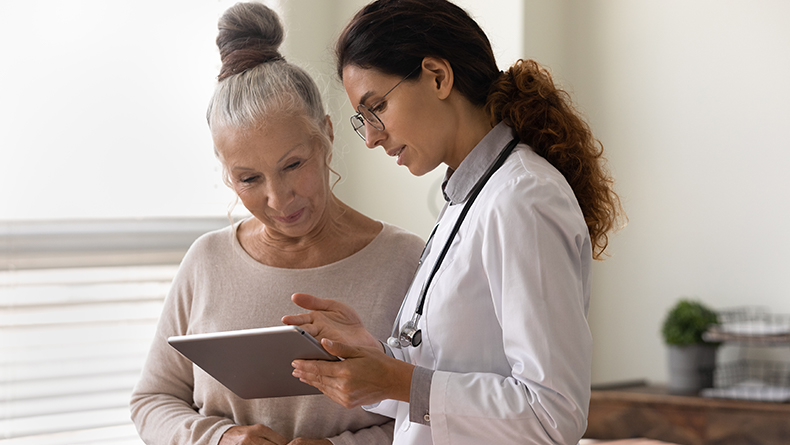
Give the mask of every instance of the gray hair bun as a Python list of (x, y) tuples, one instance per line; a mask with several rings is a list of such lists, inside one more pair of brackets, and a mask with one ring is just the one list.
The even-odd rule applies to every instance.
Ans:
[(220, 53), (222, 64), (218, 80), (222, 80), (232, 75), (243, 72), (262, 63), (277, 60), (284, 60), (278, 50), (284, 38), (284, 28), (276, 12), (261, 3), (238, 3), (227, 10), (219, 20), (218, 25), (219, 33), (216, 40)]

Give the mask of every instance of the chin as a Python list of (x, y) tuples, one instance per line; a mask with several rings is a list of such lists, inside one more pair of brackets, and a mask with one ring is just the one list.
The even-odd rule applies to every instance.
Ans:
[(290, 224), (285, 224), (274, 221), (272, 227), (272, 229), (281, 235), (288, 238), (299, 238), (309, 234), (314, 227), (313, 223), (306, 223), (302, 221)]
[(418, 177), (422, 176), (430, 172), (436, 168), (436, 166), (430, 167), (428, 166), (424, 166), (416, 164), (406, 165), (406, 166), (411, 174)]

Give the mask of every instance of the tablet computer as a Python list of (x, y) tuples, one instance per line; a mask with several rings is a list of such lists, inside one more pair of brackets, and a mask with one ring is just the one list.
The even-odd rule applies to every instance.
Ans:
[(247, 399), (316, 394), (320, 394), (319, 390), (302, 382), (293, 376), (291, 362), (297, 359), (314, 359), (336, 361), (340, 359), (326, 352), (317, 340), (297, 326), (278, 326), (272, 327), (169, 337), (168, 343), (191, 361), (240, 397)]

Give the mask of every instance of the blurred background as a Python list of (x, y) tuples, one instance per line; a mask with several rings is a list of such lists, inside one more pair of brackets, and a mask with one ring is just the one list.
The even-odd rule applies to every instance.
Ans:
[[(127, 396), (138, 375), (169, 282), (185, 249), (197, 235), (224, 225), (246, 213), (222, 182), (204, 115), (221, 63), (214, 43), (217, 19), (235, 0), (111, 1), (7, 1), (0, 2), (0, 219), (0, 443), (88, 443), (86, 437), (107, 443), (138, 443), (128, 420)], [(659, 333), (665, 312), (681, 297), (695, 298), (716, 309), (747, 305), (764, 306), (777, 313), (790, 313), (787, 282), (790, 271), (790, 143), (786, 134), (790, 124), (790, 3), (780, 0), (496, 0), (457, 0), (487, 31), (503, 70), (520, 57), (541, 61), (572, 96), (603, 145), (630, 223), (610, 239), (610, 259), (595, 264), (590, 319), (594, 340), (593, 382), (598, 384), (635, 379), (666, 382), (666, 352)], [(347, 123), (353, 111), (334, 72), (332, 42), (364, 0), (275, 0), (264, 2), (281, 12), (287, 35), (281, 53), (313, 75), (321, 87), (336, 130), (334, 167), (343, 177), (334, 190), (339, 197), (365, 214), (406, 228), (426, 238), (442, 203), (438, 186), (443, 170), (416, 179), (379, 149), (368, 150)]]

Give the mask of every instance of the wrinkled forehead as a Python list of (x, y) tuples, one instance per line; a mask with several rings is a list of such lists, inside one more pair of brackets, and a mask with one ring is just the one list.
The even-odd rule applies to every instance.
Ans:
[(297, 147), (302, 147), (309, 150), (316, 150), (331, 151), (331, 125), (328, 120), (320, 125), (316, 124), (307, 116), (303, 114), (282, 115), (261, 121), (252, 126), (237, 127), (230, 125), (220, 125), (212, 128), (212, 135), (216, 155), (223, 161), (233, 158), (250, 156), (254, 152), (265, 156), (282, 154)]

